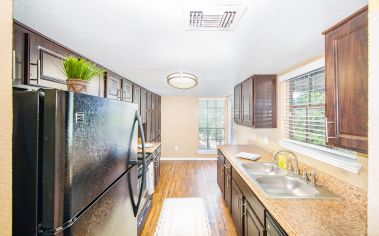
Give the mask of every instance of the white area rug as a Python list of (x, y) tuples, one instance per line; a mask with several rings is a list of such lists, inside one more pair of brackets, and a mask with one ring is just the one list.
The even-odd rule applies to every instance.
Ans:
[(199, 198), (170, 198), (165, 200), (161, 213), (156, 231), (154, 236), (210, 236), (211, 234), (208, 217), (203, 199)]

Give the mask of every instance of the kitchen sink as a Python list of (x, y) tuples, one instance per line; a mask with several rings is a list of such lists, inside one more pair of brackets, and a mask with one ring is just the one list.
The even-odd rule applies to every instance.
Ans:
[(302, 179), (292, 174), (287, 175), (273, 175), (257, 176), (253, 179), (269, 197), (276, 198), (338, 198), (338, 196), (331, 192), (325, 189), (314, 187), (306, 183)]
[(310, 198), (314, 199), (319, 198), (339, 198), (338, 196), (331, 192), (323, 188), (306, 183), (301, 177), (291, 172), (285, 170), (281, 168), (277, 165), (273, 163), (263, 162), (240, 162), (239, 164), (256, 184), (271, 198), (285, 198), (289, 199), (292, 198), (297, 199), (301, 198), (306, 199)]
[(261, 163), (257, 162), (259, 163), (241, 163), (241, 165), (246, 171), (250, 176), (272, 175), (286, 175), (287, 173), (288, 172), (282, 169), (278, 166), (272, 163)]

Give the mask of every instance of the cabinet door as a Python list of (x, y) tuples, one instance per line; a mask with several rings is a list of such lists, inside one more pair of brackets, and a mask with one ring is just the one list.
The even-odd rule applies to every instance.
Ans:
[(225, 191), (224, 198), (226, 205), (229, 210), (231, 210), (232, 194), (231, 196), (232, 188), (232, 177), (230, 173), (225, 169)]
[(276, 128), (276, 75), (258, 75), (254, 76), (253, 85), (254, 90), (253, 94), (254, 98), (254, 110), (253, 114), (254, 116), (253, 120), (255, 128)]
[(250, 78), (242, 82), (242, 124), (248, 126), (253, 126), (253, 80), (254, 79)]
[(147, 115), (146, 118), (146, 140), (147, 142), (151, 142), (153, 138), (152, 135), (152, 112), (151, 110), (147, 110), (146, 115)]
[(238, 85), (234, 87), (234, 119), (235, 123), (240, 124), (241, 124), (242, 109), (241, 108), (241, 84), (238, 84)]
[(133, 98), (132, 93), (133, 95), (133, 91), (132, 87), (133, 85), (131, 81), (124, 79), (122, 79), (122, 85), (121, 96), (121, 100), (127, 102), (132, 102)]
[(222, 195), (223, 197), (224, 195), (224, 174), (225, 172), (224, 165), (218, 157), (217, 159), (217, 182), (221, 191)]
[(158, 130), (157, 133), (158, 131), (157, 135), (160, 136), (161, 136), (161, 111), (159, 110), (157, 111), (158, 115), (158, 122), (157, 120), (158, 123), (157, 124)]
[(236, 228), (238, 235), (241, 236), (243, 235), (243, 206), (244, 198), (242, 193), (234, 181), (232, 179), (231, 199), (231, 210), (232, 218)]
[(156, 99), (157, 95), (153, 94), (152, 93), (151, 104), (151, 109), (156, 109)]
[(243, 235), (252, 236), (264, 236), (265, 234), (264, 230), (265, 231), (263, 226), (258, 219), (253, 210), (247, 202), (245, 202), (244, 205), (244, 222), (243, 226), (244, 230), (243, 231)]
[(161, 96), (157, 96), (158, 100), (157, 101), (157, 109), (161, 109)]
[(137, 104), (138, 105), (138, 109), (141, 116), (141, 88), (137, 85), (133, 84), (133, 103)]
[(368, 24), (367, 7), (348, 20), (342, 24), (325, 33), (326, 45), (325, 63), (326, 67), (326, 105), (327, 145), (341, 147), (367, 153), (368, 147)]
[(147, 103), (146, 109), (148, 110), (152, 109), (152, 93), (148, 91), (147, 90), (146, 101), (146, 105)]
[(160, 118), (159, 116), (160, 114), (159, 110), (155, 110), (155, 138), (157, 138), (160, 134), (159, 126)]
[(50, 88), (55, 88), (65, 90), (67, 90), (66, 82), (67, 78), (60, 68), (64, 58), (72, 53), (53, 43), (35, 34), (31, 33), (27, 35), (29, 35), (30, 44), (29, 57), (29, 83), (33, 85), (49, 87)]
[(113, 72), (108, 71), (107, 73), (106, 82), (107, 80), (106, 93), (106, 97), (109, 98), (119, 100), (121, 99), (121, 92), (122, 82), (122, 78), (121, 78), (115, 74), (111, 73)]
[(12, 76), (13, 84), (17, 85), (18, 84), (27, 84), (29, 80), (28, 79), (27, 74), (28, 76), (27, 60), (29, 53), (29, 34), (22, 29), (22, 28), (17, 25), (14, 25), (13, 32), (13, 41), (12, 68)]
[(146, 123), (146, 111), (147, 111), (146, 109), (147, 105), (146, 103), (147, 99), (146, 101), (147, 95), (147, 90), (143, 88), (141, 88), (141, 107), (140, 105), (141, 109), (140, 111), (141, 113), (141, 117), (142, 123)]
[(152, 110), (152, 137), (153, 141), (157, 136), (157, 132), (156, 134), (157, 129), (156, 124), (157, 126), (157, 112), (154, 110)]

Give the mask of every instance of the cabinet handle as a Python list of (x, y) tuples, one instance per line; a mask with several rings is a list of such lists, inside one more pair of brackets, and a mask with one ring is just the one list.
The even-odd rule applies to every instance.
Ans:
[(245, 203), (243, 203), (242, 206), (242, 216), (245, 216), (247, 214), (245, 205), (247, 204)]
[(116, 94), (117, 98), (120, 98), (121, 100), (121, 89), (117, 89), (117, 93)]
[(13, 62), (12, 69), (12, 78), (14, 82), (16, 79), (16, 53), (14, 49), (12, 52), (12, 64)]
[(41, 76), (41, 62), (39, 58), (37, 61), (37, 84), (40, 84)]

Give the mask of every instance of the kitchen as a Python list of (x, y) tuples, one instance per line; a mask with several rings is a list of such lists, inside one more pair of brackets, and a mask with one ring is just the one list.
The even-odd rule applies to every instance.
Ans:
[[(1, 11), (1, 103), (1, 186), (0, 197), (3, 207), (0, 235), (352, 235), (379, 235), (377, 220), (379, 216), (377, 159), (379, 110), (375, 95), (378, 73), (379, 1), (240, 1), (236, 2), (212, 1), (191, 2), (166, 0), (162, 2), (118, 1), (100, 1), (64, 2), (7, 0)], [(86, 73), (77, 72), (79, 67), (87, 69)]]

